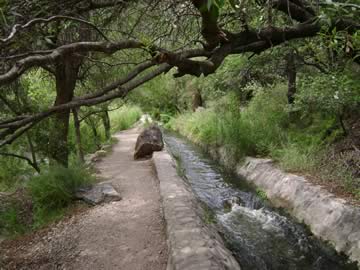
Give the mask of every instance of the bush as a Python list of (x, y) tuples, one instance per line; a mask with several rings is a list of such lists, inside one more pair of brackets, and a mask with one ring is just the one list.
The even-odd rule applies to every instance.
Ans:
[(171, 120), (168, 126), (193, 140), (195, 142), (204, 146), (211, 147), (224, 147), (233, 158), (238, 160), (246, 155), (264, 154), (268, 154), (275, 145), (280, 145), (285, 136), (281, 128), (288, 123), (288, 118), (286, 96), (286, 88), (282, 85), (277, 85), (265, 91), (261, 86), (256, 86), (255, 96), (246, 108), (241, 111), (240, 101), (235, 94), (231, 93), (220, 100), (211, 108), (192, 113), (182, 115), (175, 119)]
[(123, 130), (125, 130), (129, 128), (139, 120), (142, 114), (142, 112), (140, 108), (136, 106), (124, 105), (119, 109), (115, 111), (110, 112), (110, 116), (111, 122), (112, 127), (111, 128), (112, 132), (117, 132)]
[[(24, 161), (16, 158), (0, 156), (0, 192), (5, 191), (14, 191), (19, 185), (20, 187), (25, 178), (26, 179), (33, 173), (33, 169)], [(10, 152), (18, 153), (12, 149), (9, 149), (8, 152)]]
[(60, 215), (67, 206), (73, 201), (76, 190), (80, 187), (88, 185), (94, 181), (94, 177), (86, 170), (80, 167), (67, 168), (61, 167), (51, 167), (48, 171), (32, 178), (28, 184), (28, 188), (33, 201), (34, 209), (34, 223), (35, 227), (40, 226)]
[(280, 163), (281, 167), (286, 170), (295, 172), (308, 171), (314, 171), (318, 165), (317, 154), (319, 147), (311, 144), (306, 147), (301, 147), (300, 144), (293, 143), (289, 143), (280, 148), (276, 148), (271, 152), (271, 156)]
[(286, 138), (284, 128), (289, 122), (287, 107), (287, 97), (286, 99), (287, 87), (283, 84), (278, 84), (266, 89), (262, 87), (257, 87), (254, 92), (254, 97), (246, 108), (242, 113), (241, 118), (244, 124), (244, 128), (242, 131), (245, 137), (250, 141), (252, 141), (254, 149), (257, 154), (267, 155), (273, 147), (279, 147)]
[(332, 116), (333, 117), (338, 117), (349, 111), (355, 110), (356, 111), (360, 103), (360, 90), (359, 85), (360, 81), (358, 75), (353, 73), (345, 71), (338, 73), (323, 74), (315, 76), (309, 76), (301, 77), (299, 81), (298, 92), (295, 100), (296, 109), (300, 110), (305, 114), (309, 115), (315, 112), (320, 113), (326, 117)]
[(14, 203), (12, 204), (7, 206), (3, 209), (0, 209), (0, 235), (17, 235), (22, 234), (26, 232), (27, 228), (20, 219), (20, 211), (18, 206)]

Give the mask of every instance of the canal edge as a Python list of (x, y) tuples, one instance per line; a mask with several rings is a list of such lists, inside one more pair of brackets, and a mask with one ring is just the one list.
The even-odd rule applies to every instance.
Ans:
[(224, 269), (233, 270), (241, 270), (240, 266), (230, 251), (226, 248), (224, 243), (219, 234), (213, 229), (208, 226), (201, 218), (199, 212), (201, 212), (200, 206), (191, 190), (177, 174), (176, 165), (170, 154), (165, 150), (158, 152), (154, 152), (152, 160), (159, 181), (163, 215), (165, 220), (167, 241), (169, 252), (169, 256), (167, 270), (220, 270)]

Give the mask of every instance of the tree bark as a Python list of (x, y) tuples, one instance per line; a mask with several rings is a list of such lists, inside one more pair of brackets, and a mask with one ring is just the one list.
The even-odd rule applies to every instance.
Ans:
[(292, 50), (287, 54), (286, 59), (286, 70), (288, 81), (288, 90), (287, 94), (288, 102), (289, 104), (293, 104), (295, 100), (296, 88), (296, 71), (295, 58), (294, 51)]
[(92, 117), (89, 117), (86, 122), (90, 127), (92, 131), (94, 139), (94, 144), (96, 145), (97, 149), (100, 149), (101, 147), (100, 138), (96, 127), (96, 123), (93, 121)]
[(80, 128), (81, 124), (78, 115), (78, 108), (77, 110), (76, 108), (72, 110), (73, 114), (74, 121), (75, 133), (77, 148), (78, 157), (80, 161), (80, 162), (84, 163), (85, 161), (83, 147), (82, 148), (81, 132)]
[(105, 134), (106, 140), (110, 140), (111, 136), (111, 124), (109, 114), (107, 108), (102, 114), (102, 120), (105, 132)]
[[(70, 115), (70, 109), (64, 109), (59, 112), (53, 117), (49, 143), (49, 153), (52, 159), (58, 163), (66, 167), (68, 166), (68, 157), (69, 153), (68, 144), (68, 135)], [(56, 80), (56, 98), (54, 106), (56, 106), (70, 102), (73, 98), (80, 64), (78, 59), (71, 55), (66, 58), (64, 58), (56, 64), (56, 70), (55, 74)]]
[(32, 158), (32, 163), (30, 164), (39, 174), (41, 171), (37, 161), (35, 149), (30, 135), (27, 132), (27, 138), (31, 154)]

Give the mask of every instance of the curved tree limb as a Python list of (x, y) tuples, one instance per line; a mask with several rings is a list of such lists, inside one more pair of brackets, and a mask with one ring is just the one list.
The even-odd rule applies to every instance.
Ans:
[(40, 169), (38, 165), (29, 158), (24, 156), (11, 153), (4, 152), (0, 152), (0, 156), (3, 156), (16, 158), (24, 160), (39, 173), (40, 173)]
[[(132, 90), (143, 84), (148, 81), (171, 69), (171, 65), (163, 64), (159, 66), (159, 67), (140, 78), (129, 83), (108, 94), (98, 97), (86, 99), (78, 99), (62, 105), (55, 106), (47, 110), (31, 116), (25, 119), (12, 123), (12, 126), (10, 127), (1, 134), (0, 133), (0, 138), (3, 138), (4, 140), (0, 142), (0, 147), (10, 144), (27, 131), (42, 120), (60, 111), (67, 110), (84, 106), (91, 106), (106, 102), (112, 100), (116, 98), (123, 98)], [(7, 138), (5, 136), (11, 134), (13, 134)]]
[(111, 54), (120, 50), (127, 49), (141, 48), (144, 46), (141, 42), (134, 40), (124, 40), (126, 41), (114, 42), (81, 42), (73, 43), (61, 46), (52, 51), (51, 53), (43, 55), (37, 55), (29, 56), (16, 62), (10, 70), (0, 76), (0, 86), (8, 83), (16, 79), (26, 71), (32, 67), (45, 65), (53, 63), (62, 57), (67, 55), (76, 53), (97, 52), (101, 52)]
[(31, 20), (23, 25), (17, 24), (14, 25), (9, 35), (5, 38), (1, 38), (0, 41), (2, 43), (6, 43), (8, 42), (16, 36), (16, 34), (23, 30), (31, 27), (34, 25), (42, 23), (49, 23), (54, 21), (63, 20), (69, 20), (79, 22), (83, 24), (87, 25), (95, 29), (105, 40), (109, 41), (109, 40), (101, 30), (94, 24), (85, 20), (74, 17), (62, 15), (57, 15), (47, 18), (38, 18)]

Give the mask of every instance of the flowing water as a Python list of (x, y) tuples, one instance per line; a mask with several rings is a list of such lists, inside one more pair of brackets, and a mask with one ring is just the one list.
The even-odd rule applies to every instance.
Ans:
[(311, 235), (306, 227), (296, 222), (287, 215), (279, 210), (274, 209), (261, 192), (247, 185), (245, 181), (234, 175), (226, 172), (223, 168), (209, 158), (198, 148), (185, 139), (173, 134), (165, 134), (164, 138), (168, 148), (178, 162), (179, 168), (179, 173), (192, 188), (197, 197), (207, 206), (207, 213), (211, 212), (213, 216), (210, 220), (215, 222), (218, 229), (239, 262), (243, 270), (357, 270), (357, 265), (348, 263), (345, 257), (337, 254), (334, 250)]

